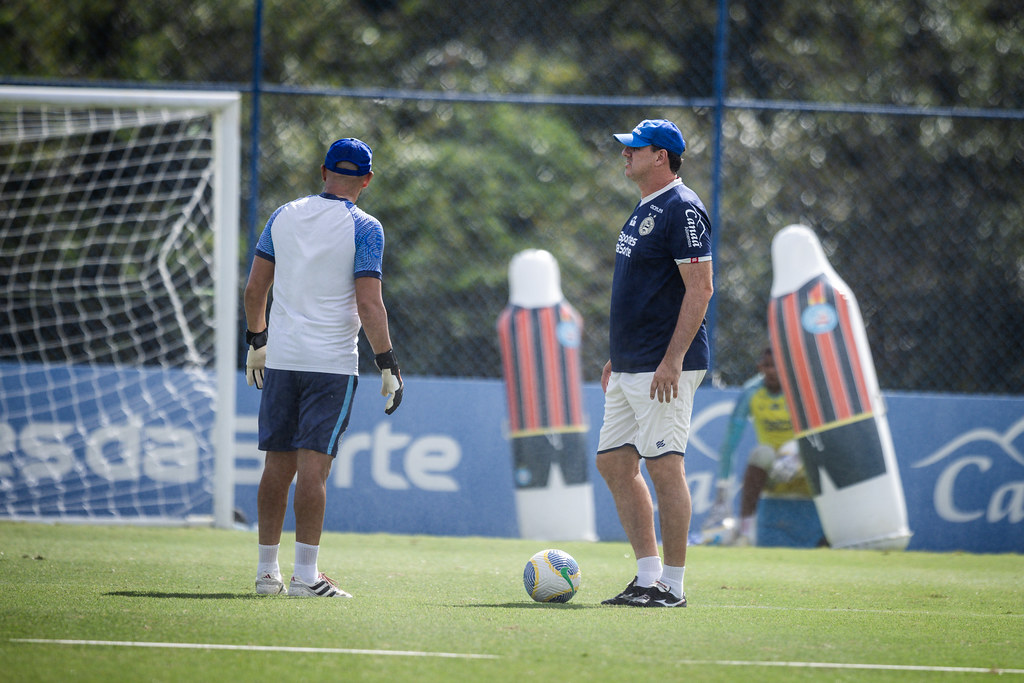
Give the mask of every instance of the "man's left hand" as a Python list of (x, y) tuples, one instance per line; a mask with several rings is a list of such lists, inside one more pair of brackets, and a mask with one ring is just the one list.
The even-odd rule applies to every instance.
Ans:
[(402, 400), (404, 387), (394, 350), (375, 355), (375, 364), (381, 372), (382, 380), (381, 395), (387, 398), (385, 406), (385, 413), (391, 415), (399, 406)]

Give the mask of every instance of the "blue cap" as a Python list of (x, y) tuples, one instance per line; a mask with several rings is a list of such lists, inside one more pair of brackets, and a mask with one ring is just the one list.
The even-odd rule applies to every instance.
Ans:
[(644, 120), (633, 129), (631, 133), (613, 135), (624, 146), (637, 148), (655, 145), (681, 156), (687, 146), (679, 129), (673, 122), (662, 119)]
[[(362, 176), (370, 173), (372, 166), (372, 150), (363, 142), (354, 138), (346, 138), (335, 141), (329, 148), (325, 157), (324, 164), (328, 171), (351, 176)], [(338, 166), (343, 162), (348, 162), (357, 166), (355, 170)]]

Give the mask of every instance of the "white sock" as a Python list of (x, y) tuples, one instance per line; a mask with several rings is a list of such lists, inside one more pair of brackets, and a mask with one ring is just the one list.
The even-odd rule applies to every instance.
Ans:
[(279, 545), (258, 545), (259, 553), (258, 559), (257, 576), (262, 577), (268, 574), (280, 580), (281, 576), (278, 557), (279, 547)]
[(672, 594), (678, 598), (683, 596), (684, 592), (684, 580), (685, 566), (680, 567), (664, 565), (659, 581), (666, 586)]
[(295, 555), (294, 576), (304, 583), (309, 584), (315, 583), (319, 574), (317, 565), (319, 545), (311, 545), (295, 542)]
[(662, 574), (662, 565), (660, 556), (656, 555), (637, 559), (637, 585), (641, 587), (648, 587), (653, 585)]
[(755, 529), (756, 515), (741, 518), (740, 532), (743, 536), (752, 537)]

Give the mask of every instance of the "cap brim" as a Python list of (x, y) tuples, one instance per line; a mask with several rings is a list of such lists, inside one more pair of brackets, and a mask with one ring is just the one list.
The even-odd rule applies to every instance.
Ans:
[(637, 136), (632, 133), (628, 133), (624, 134), (612, 134), (619, 142), (625, 146), (635, 148), (650, 146), (652, 143)]

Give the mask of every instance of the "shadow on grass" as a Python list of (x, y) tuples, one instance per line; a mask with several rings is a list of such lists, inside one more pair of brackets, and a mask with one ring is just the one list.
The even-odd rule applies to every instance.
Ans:
[(193, 599), (206, 600), (231, 599), (258, 599), (268, 597), (250, 593), (198, 593), (147, 591), (113, 591), (102, 594), (105, 596), (118, 597), (155, 598)]
[(530, 609), (547, 609), (570, 610), (589, 609), (603, 607), (597, 604), (549, 603), (524, 602), (488, 603), (476, 603), (470, 604), (450, 605), (453, 607), (476, 608)]

